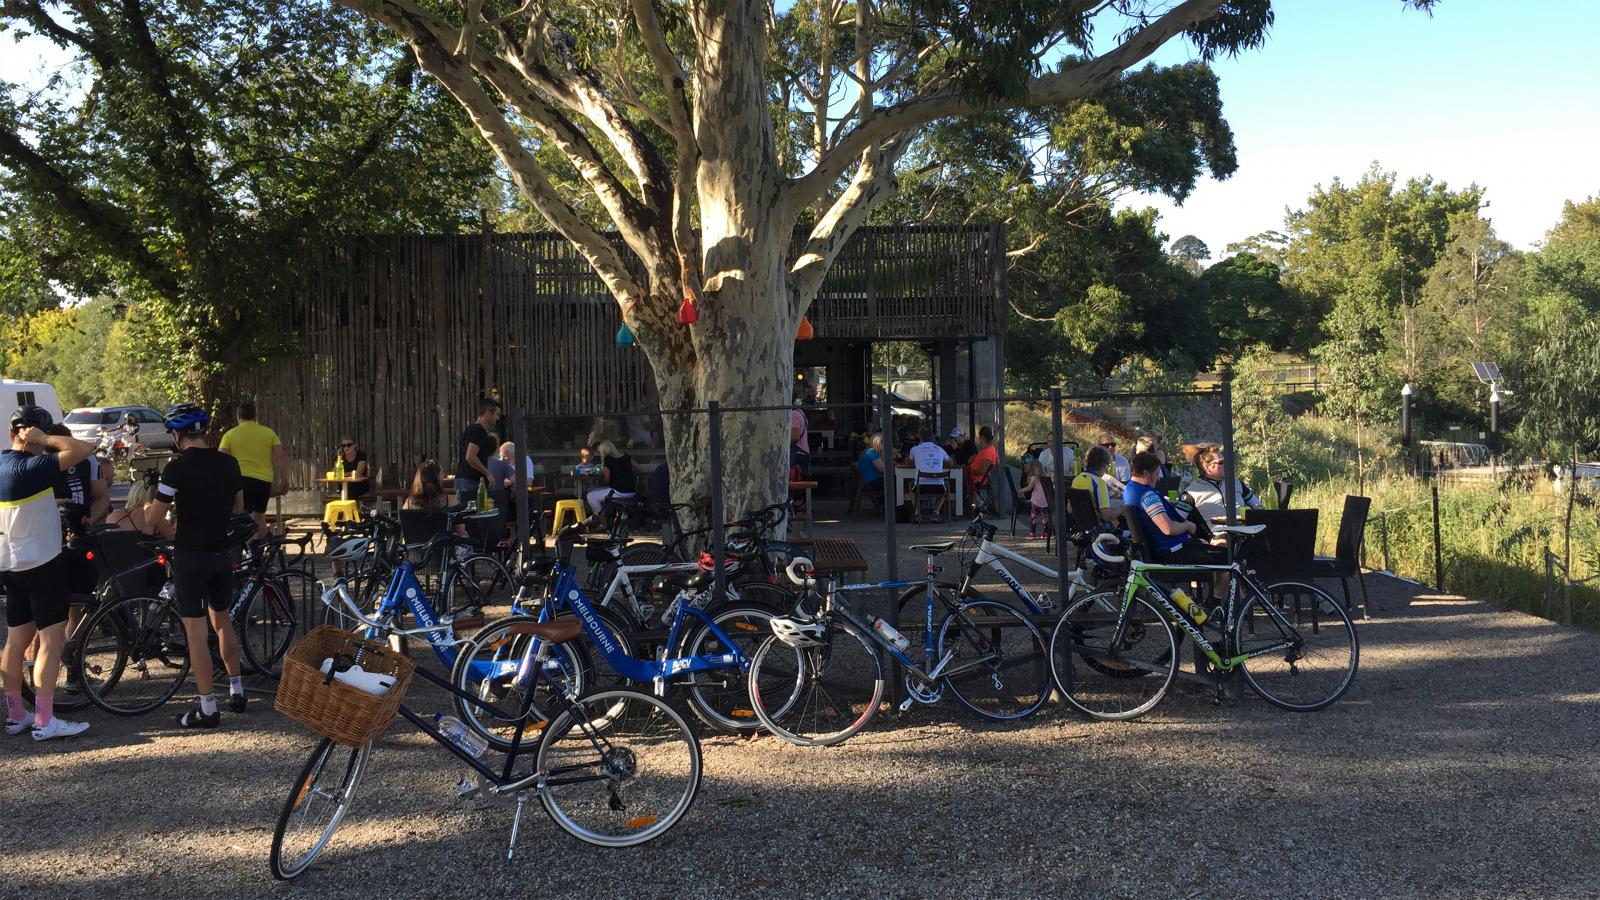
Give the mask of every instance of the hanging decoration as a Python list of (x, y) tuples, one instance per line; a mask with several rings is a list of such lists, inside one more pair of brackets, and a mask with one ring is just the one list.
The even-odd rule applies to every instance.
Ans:
[(813, 327), (807, 315), (803, 315), (796, 336), (796, 341), (808, 341), (813, 339), (815, 335)]
[(691, 326), (698, 322), (696, 281), (694, 277), (694, 272), (687, 259), (681, 259), (681, 270), (684, 298), (677, 312), (677, 320), (679, 324)]
[(620, 326), (616, 334), (615, 341), (617, 347), (622, 348), (633, 347), (636, 343), (636, 338), (633, 332), (625, 321)]

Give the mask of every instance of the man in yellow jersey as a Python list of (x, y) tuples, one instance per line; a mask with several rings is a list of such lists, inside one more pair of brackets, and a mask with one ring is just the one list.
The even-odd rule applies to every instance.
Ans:
[(239, 404), (236, 409), (238, 424), (224, 433), (218, 448), (236, 459), (240, 470), (245, 511), (250, 513), (257, 526), (251, 540), (259, 539), (267, 533), (265, 515), (270, 497), (280, 493), (277, 482), (287, 470), (287, 454), (277, 435), (271, 429), (256, 422), (255, 403), (246, 401)]
[(1114, 506), (1108, 488), (1103, 479), (1107, 468), (1112, 462), (1111, 451), (1101, 446), (1090, 447), (1085, 459), (1085, 469), (1076, 475), (1071, 483), (1073, 489), (1087, 491), (1092, 498), (1098, 521), (1104, 523), (1114, 522), (1120, 513)]

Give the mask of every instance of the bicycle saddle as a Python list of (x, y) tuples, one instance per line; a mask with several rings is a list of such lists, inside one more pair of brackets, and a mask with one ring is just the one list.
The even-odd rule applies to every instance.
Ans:
[(956, 546), (959, 542), (954, 540), (933, 544), (924, 544), (910, 545), (908, 549), (930, 555), (937, 555), (947, 552)]
[(1220, 524), (1211, 526), (1213, 532), (1223, 534), (1235, 534), (1243, 536), (1249, 536), (1258, 534), (1265, 530), (1266, 524), (1240, 525), (1230, 525)]
[(577, 618), (567, 617), (544, 623), (520, 622), (509, 626), (504, 633), (508, 636), (515, 635), (530, 635), (554, 643), (564, 643), (577, 637), (582, 632), (582, 626)]

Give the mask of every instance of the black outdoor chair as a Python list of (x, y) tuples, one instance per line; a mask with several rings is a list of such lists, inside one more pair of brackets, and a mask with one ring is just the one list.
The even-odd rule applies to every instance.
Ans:
[(1370, 618), (1370, 605), (1360, 562), (1364, 541), (1364, 534), (1371, 503), (1370, 497), (1347, 495), (1344, 500), (1334, 557), (1314, 557), (1313, 570), (1315, 578), (1340, 578), (1346, 611), (1351, 610), (1351, 599), (1348, 583), (1349, 577), (1356, 577), (1361, 587), (1362, 599), (1362, 618)]
[(1315, 509), (1293, 510), (1250, 509), (1245, 510), (1245, 525), (1263, 524), (1267, 529), (1249, 545), (1249, 563), (1264, 585), (1282, 581), (1310, 581), (1315, 578), (1314, 561), (1319, 510)]
[(1067, 488), (1066, 496), (1068, 506), (1067, 527), (1066, 538), (1078, 548), (1076, 567), (1081, 569), (1093, 538), (1102, 531), (1102, 523), (1097, 515), (1099, 511), (1089, 490), (1078, 488)]

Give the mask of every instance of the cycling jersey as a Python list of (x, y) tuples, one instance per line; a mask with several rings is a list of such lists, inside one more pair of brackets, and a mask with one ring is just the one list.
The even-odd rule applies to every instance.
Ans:
[(156, 500), (175, 504), (177, 523), (174, 545), (176, 549), (215, 552), (227, 549), (229, 520), (235, 509), (235, 499), (241, 488), (240, 464), (232, 457), (212, 448), (190, 447), (173, 459), (164, 470), (156, 490)]
[(0, 455), (0, 571), (21, 572), (41, 566), (58, 556), (62, 547), (62, 531), (54, 495), (55, 482), (60, 472), (58, 456), (55, 452), (38, 455), (6, 448)]
[(1136, 527), (1142, 528), (1147, 541), (1153, 549), (1167, 553), (1175, 552), (1189, 540), (1187, 532), (1168, 536), (1152, 522), (1153, 516), (1163, 513), (1171, 523), (1181, 523), (1185, 519), (1169, 501), (1153, 488), (1136, 481), (1130, 481), (1124, 488), (1125, 511), (1133, 516)]

